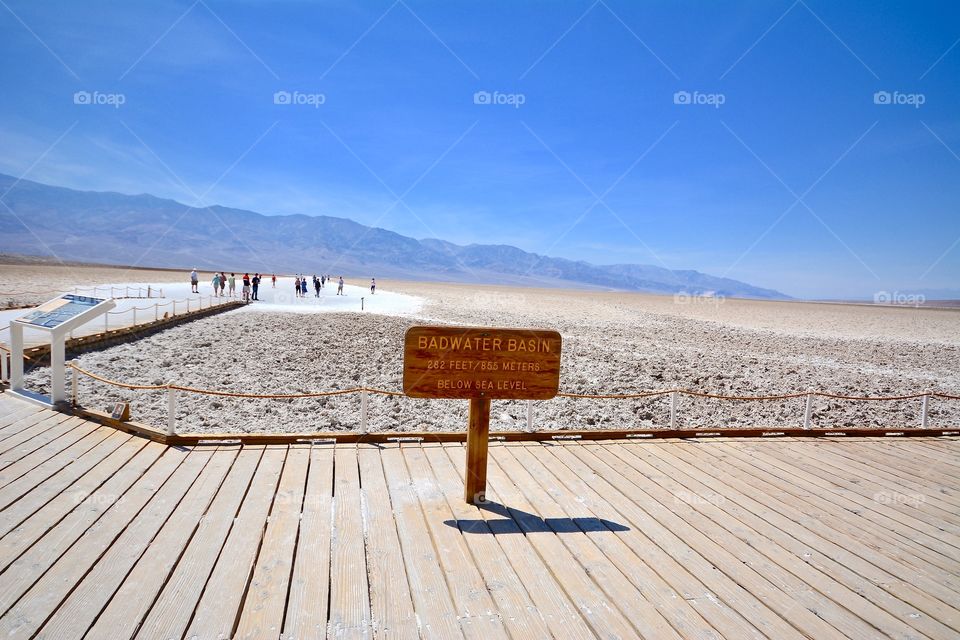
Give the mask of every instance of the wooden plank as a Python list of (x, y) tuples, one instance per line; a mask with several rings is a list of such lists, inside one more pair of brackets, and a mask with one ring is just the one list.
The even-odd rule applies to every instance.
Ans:
[[(51, 597), (54, 590), (60, 590), (57, 599), (69, 594), (45, 623), (35, 638), (52, 639), (83, 637), (95, 619), (125, 580), (134, 579), (128, 574), (149, 549), (162, 558), (168, 552), (152, 544), (167, 526), (180, 526), (175, 535), (185, 537), (191, 532), (229, 466), (229, 453), (215, 461), (216, 451), (208, 448), (192, 452), (109, 547), (105, 549), (94, 566), (84, 575), (80, 573), (87, 564), (76, 545), (60, 562), (71, 561), (72, 569), (61, 571), (62, 576), (56, 576), (56, 566), (34, 588), (43, 588), (44, 597)], [(172, 515), (178, 510), (192, 515), (188, 520)], [(86, 537), (81, 540), (96, 547), (104, 544)], [(56, 577), (57, 583), (49, 584)]]
[(770, 637), (796, 637), (801, 633), (767, 605), (769, 597), (772, 606), (786, 610), (789, 598), (747, 568), (733, 567), (741, 562), (701, 534), (692, 531), (665, 506), (653, 499), (644, 489), (649, 482), (620, 460), (605, 454), (606, 447), (572, 446), (569, 450), (583, 463), (631, 501), (640, 511), (624, 506), (623, 514), (634, 521), (629, 512), (634, 513), (647, 535), (662, 549), (675, 558), (682, 558), (684, 566), (710, 589), (711, 594), (745, 619), (745, 625), (750, 625)]
[(289, 584), (294, 558), (310, 454), (310, 445), (290, 445), (278, 490), (274, 499), (262, 545), (242, 608), (237, 629), (232, 637), (236, 640), (280, 637), (283, 626)]
[(455, 518), (443, 494), (440, 490), (419, 444), (406, 444), (401, 446), (401, 452), (427, 524), (427, 529), (435, 548), (465, 635), (469, 637), (506, 639), (508, 635), (499, 612), (477, 567), (476, 562), (486, 562), (485, 558), (474, 559), (455, 523)]
[(560, 505), (565, 503), (579, 506), (578, 497), (565, 492), (534, 456), (530, 455), (525, 445), (497, 447), (497, 463), (516, 485), (547, 527), (557, 535), (581, 566), (565, 567), (564, 572), (557, 575), (563, 583), (570, 571), (582, 571), (590, 576), (611, 602), (633, 626), (639, 636), (647, 638), (680, 638), (679, 634), (656, 608), (596, 544), (596, 536), (586, 535), (588, 529), (599, 533), (607, 527), (598, 520), (580, 517), (579, 512), (573, 516)]
[(196, 611), (186, 633), (186, 637), (209, 638), (230, 638), (233, 634), (250, 577), (260, 546), (267, 518), (277, 487), (287, 452), (287, 446), (267, 448), (242, 504), (234, 525), (226, 541), (197, 606)]
[(40, 422), (0, 443), (0, 469), (12, 464), (45, 444), (65, 433), (82, 422), (80, 419), (59, 413), (55, 413)]
[(331, 535), (330, 603), (329, 608), (329, 636), (339, 638), (368, 638), (371, 631), (371, 617), (367, 577), (368, 570), (364, 547), (364, 529), (360, 490), (360, 482), (356, 448), (350, 445), (336, 446), (333, 505), (333, 525)]
[[(535, 611), (550, 629), (552, 636), (557, 638), (584, 639), (596, 637), (534, 548), (521, 528), (505, 509), (494, 509), (495, 501), (479, 509), (458, 500), (456, 506), (477, 516), (476, 521), (461, 522), (460, 527), (470, 539), (472, 531), (482, 535), (492, 534), (502, 550), (504, 556), (534, 603)], [(453, 474), (438, 472), (452, 488), (452, 483), (459, 487), (461, 481), (458, 476), (464, 468), (465, 450), (461, 445), (443, 445), (447, 463), (455, 470)], [(495, 570), (493, 562), (481, 564), (483, 570)], [(433, 466), (435, 471), (443, 467), (443, 461), (438, 459)], [(536, 635), (531, 637), (548, 637), (545, 635)], [(428, 456), (433, 450), (427, 448)], [(502, 569), (507, 572), (507, 564)]]
[(128, 609), (127, 603), (122, 597), (123, 589), (116, 594), (88, 634), (87, 639), (113, 640), (118, 637), (128, 637), (137, 631), (137, 638), (165, 639), (182, 637), (189, 623), (209, 577), (215, 565), (260, 462), (264, 448), (255, 446), (242, 448), (226, 478), (179, 561), (138, 629), (139, 620)]
[(17, 433), (21, 430), (46, 418), (54, 412), (43, 413), (47, 411), (35, 406), (23, 406), (19, 403), (13, 410), (6, 414), (0, 413), (0, 442)]
[[(723, 580), (711, 580), (711, 572), (701, 575), (702, 565), (697, 554), (686, 546), (678, 536), (670, 537), (657, 521), (644, 511), (627, 495), (631, 490), (628, 484), (607, 468), (595, 470), (569, 451), (581, 451), (577, 446), (562, 447), (550, 450), (592, 490), (581, 494), (585, 504), (600, 516), (613, 522), (624, 522), (633, 525), (627, 531), (618, 531), (619, 536), (639, 557), (646, 558), (668, 584), (715, 629), (725, 638), (760, 638), (764, 637), (749, 621), (722, 598), (735, 597), (738, 592), (728, 588)], [(718, 585), (720, 589), (714, 589), (709, 585)], [(710, 636), (708, 627), (704, 635)], [(603, 459), (609, 458), (604, 452)]]
[(457, 616), (448, 588), (421, 512), (418, 500), (414, 492), (397, 444), (384, 445), (381, 451), (382, 463), (391, 501), (415, 610), (420, 624), (420, 633), (425, 638), (462, 638), (463, 634), (458, 623)]
[(558, 332), (549, 330), (472, 327), (414, 326), (405, 331), (404, 346), (403, 390), (408, 396), (425, 398), (498, 399), (551, 399), (558, 392), (562, 338)]
[[(212, 499), (221, 487), (226, 473), (230, 470), (239, 450), (237, 447), (223, 446), (218, 448), (196, 482), (113, 594), (101, 592), (97, 582), (90, 586), (94, 592), (88, 600), (82, 600), (81, 605), (96, 600), (103, 610), (80, 606), (77, 615), (85, 618), (84, 638), (88, 640), (96, 638), (130, 638), (150, 608), (160, 590), (180, 559), (184, 549), (197, 529)], [(69, 599), (76, 600), (76, 592)], [(60, 617), (62, 609), (55, 616)], [(54, 624), (52, 619), (47, 626)]]
[[(661, 477), (681, 479), (693, 494), (707, 497), (723, 495), (723, 499), (690, 501), (705, 511), (721, 510), (746, 527), (729, 529), (742, 537), (751, 537), (755, 531), (762, 539), (757, 544), (758, 551), (768, 552), (771, 541), (785, 551), (770, 555), (821, 593), (827, 595), (873, 626), (887, 638), (912, 638), (919, 631), (930, 637), (949, 637), (953, 633), (938, 623), (930, 625), (914, 609), (838, 563), (821, 557), (817, 552), (764, 519), (765, 509), (730, 485), (719, 482), (695, 465), (688, 463), (671, 453), (677, 447), (657, 447), (643, 450), (645, 461), (663, 472)], [(642, 452), (638, 446), (631, 451), (636, 455)], [(809, 569), (801, 568), (797, 563), (808, 565)]]
[(733, 455), (722, 458), (712, 455), (718, 447), (702, 448), (694, 458), (683, 447), (675, 447), (670, 452), (740, 492), (739, 500), (749, 500), (750, 508), (776, 527), (792, 536), (805, 545), (802, 557), (807, 561), (830, 567), (829, 571), (832, 576), (851, 575), (850, 581), (845, 583), (887, 610), (893, 612), (888, 605), (891, 599), (881, 599), (871, 587), (879, 587), (893, 597), (911, 605), (907, 617), (897, 616), (914, 628), (921, 623), (937, 628), (960, 625), (956, 614), (928, 594), (904, 581), (900, 580), (854, 553), (852, 549), (862, 549), (865, 545), (856, 537), (839, 537), (832, 532), (824, 530), (816, 519), (806, 515), (783, 497), (783, 492), (767, 484), (768, 476), (750, 474), (744, 469), (752, 469), (758, 462), (753, 458), (744, 466)]
[[(82, 440), (99, 428), (104, 438), (110, 431), (94, 423), (81, 422), (74, 428), (0, 470), (0, 488), (4, 487), (37, 467), (39, 467), (65, 450), (72, 448), (74, 455), (83, 451), (83, 444), (79, 449), (72, 446)], [(42, 474), (43, 470), (38, 473)]]
[(372, 568), (368, 576), (374, 634), (378, 638), (418, 638), (417, 621), (392, 507), (384, 475), (379, 448), (373, 445), (359, 445), (357, 453), (360, 470), (362, 493), (366, 510), (366, 552), (368, 565)]
[(491, 447), (490, 476), (489, 486), (492, 494), (487, 498), (495, 503), (492, 507), (501, 512), (507, 512), (519, 526), (544, 563), (597, 636), (604, 638), (611, 637), (637, 637), (639, 633), (624, 616), (611, 597), (603, 591), (581, 567), (576, 557), (565, 545), (516, 485), (515, 480), (498, 462), (503, 455), (504, 446)]
[(88, 454), (115, 432), (105, 427), (98, 427), (90, 433), (72, 444), (67, 440), (63, 450), (33, 466), (23, 465), (29, 469), (13, 469), (21, 464), (17, 462), (6, 470), (18, 475), (17, 479), (12, 480), (0, 489), (0, 510), (4, 509), (21, 497), (59, 472), (64, 468), (75, 463)]
[[(595, 475), (588, 471), (584, 479), (574, 469), (583, 470), (583, 465), (567, 450), (567, 446), (524, 447), (523, 453), (537, 457), (541, 469), (556, 470), (555, 476), (573, 496), (567, 494), (566, 504), (576, 504), (584, 515), (576, 520), (585, 522), (584, 532), (624, 575), (633, 584), (641, 588), (643, 594), (671, 624), (681, 636), (689, 638), (720, 638), (720, 634), (698, 611), (698, 600), (709, 608), (714, 608), (711, 600), (684, 597), (690, 592), (683, 588), (690, 578), (676, 575), (675, 561), (666, 562), (656, 554), (663, 552), (646, 538), (631, 545), (630, 539), (635, 532), (617, 524), (623, 521), (623, 516), (609, 505), (591, 486)], [(733, 630), (732, 620), (727, 618), (726, 622)], [(697, 591), (704, 591), (703, 585), (697, 585)], [(676, 588), (669, 583), (668, 579), (677, 583)]]
[[(68, 591), (84, 574), (179, 467), (188, 454), (168, 448), (155, 464), (144, 474), (97, 519), (63, 554), (51, 553), (45, 539), (30, 550), (44, 556), (43, 568), (50, 571), (41, 571), (37, 556), (29, 563), (15, 562), (8, 571), (9, 583), (0, 596), (0, 609), (5, 612), (0, 619), (0, 633), (9, 638), (30, 638), (59, 604)], [(60, 544), (50, 546), (60, 549)]]
[[(551, 633), (543, 617), (539, 615), (536, 606), (487, 523), (480, 515), (478, 508), (464, 503), (460, 498), (460, 481), (441, 445), (427, 443), (419, 452), (429, 464), (439, 490), (446, 500), (452, 519), (444, 521), (441, 526), (456, 527), (455, 531), (461, 536), (480, 573), (485, 587), (489, 592), (512, 638), (549, 638)], [(554, 634), (563, 630), (555, 629)]]
[(4, 537), (29, 518), (34, 517), (35, 530), (43, 531), (52, 526), (79, 503), (86, 499), (88, 493), (94, 489), (146, 445), (147, 441), (130, 442), (130, 438), (124, 434), (112, 434), (109, 438), (71, 465), (32, 490), (27, 498), (22, 498), (4, 508), (0, 513), (0, 568), (5, 567), (3, 559), (12, 557), (3, 553), (2, 549), (14, 547), (11, 539)]
[(311, 447), (301, 521), (283, 631), (284, 637), (293, 640), (309, 638), (321, 638), (326, 636), (329, 588), (330, 558), (331, 510), (333, 486), (333, 445), (318, 444)]
[[(933, 528), (926, 523), (911, 520), (889, 505), (883, 504), (872, 496), (868, 499), (857, 492), (837, 493), (833, 482), (821, 478), (814, 473), (808, 473), (809, 466), (794, 459), (785, 462), (760, 450), (750, 451), (757, 465), (769, 472), (769, 482), (779, 482), (788, 493), (800, 499), (796, 504), (802, 511), (808, 503), (830, 512), (833, 503), (843, 508), (856, 510), (860, 516), (871, 521), (886, 522), (890, 531), (898, 532), (903, 540), (918, 540), (926, 531), (919, 533), (910, 529)], [(943, 574), (938, 578), (923, 577), (920, 584), (912, 577), (917, 570), (893, 555), (893, 549), (913, 546), (908, 542), (902, 543), (882, 530), (872, 531), (840, 519), (830, 519), (830, 525), (839, 531), (845, 532), (864, 542), (873, 540), (878, 536), (890, 542), (875, 544), (876, 549), (866, 546), (860, 547), (860, 555), (895, 575), (926, 590), (932, 589), (934, 593), (957, 582), (949, 573)], [(956, 557), (959, 551), (946, 534), (931, 539), (924, 538), (924, 545), (943, 553), (948, 557)], [(795, 484), (800, 475), (812, 485), (821, 486), (824, 490), (813, 494), (805, 487)], [(743, 453), (734, 449), (729, 451), (732, 456), (742, 457)], [(926, 573), (938, 573), (932, 566), (925, 565)]]
[(144, 447), (130, 448), (126, 443), (118, 452), (99, 465), (67, 491), (63, 493), (4, 537), (0, 546), (0, 569), (5, 570), (5, 579), (0, 589), (0, 612), (23, 594), (23, 588), (28, 587), (93, 524), (148, 470), (166, 450), (161, 444), (149, 443)]
[[(611, 446), (606, 449), (653, 481), (645, 487), (649, 494), (663, 504), (672, 503), (672, 511), (694, 528), (710, 538), (790, 596), (803, 610), (812, 611), (842, 635), (851, 638), (870, 637), (878, 628), (851, 613), (846, 607), (857, 608), (861, 599), (855, 591), (843, 589), (841, 585), (814, 570), (780, 546), (782, 535), (772, 540), (756, 532), (728, 515), (712, 502), (721, 502), (718, 495), (707, 489), (679, 483), (678, 474), (652, 461), (654, 447), (634, 447)], [(860, 612), (865, 611), (892, 630), (896, 629), (905, 638), (914, 632), (877, 608), (860, 606)], [(793, 616), (793, 610), (787, 608), (781, 615), (804, 631), (805, 624)], [(811, 637), (821, 637), (817, 633), (807, 630)]]
[[(838, 468), (850, 475), (855, 475), (857, 480), (872, 480), (877, 487), (885, 487), (895, 492), (906, 493), (912, 490), (922, 494), (923, 504), (938, 507), (938, 516), (955, 521), (960, 521), (960, 494), (943, 483), (943, 477), (958, 474), (960, 470), (944, 465), (932, 460), (917, 460), (918, 454), (901, 443), (901, 447), (887, 447), (883, 452), (860, 442), (855, 448), (848, 443), (818, 442), (813, 450), (821, 454), (813, 457), (820, 462), (828, 463), (823, 468), (830, 475), (829, 468)], [(795, 441), (787, 443), (787, 448), (797, 452), (799, 443)]]

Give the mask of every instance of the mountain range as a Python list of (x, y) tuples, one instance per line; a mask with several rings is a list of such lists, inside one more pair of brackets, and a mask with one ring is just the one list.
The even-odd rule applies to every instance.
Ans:
[(437, 239), (415, 239), (381, 228), (366, 226), (345, 218), (317, 215), (264, 215), (253, 211), (217, 206), (199, 208), (147, 194), (130, 195), (113, 192), (84, 191), (48, 185), (0, 174), (0, 193), (5, 207), (0, 207), (0, 252), (34, 255), (53, 255), (62, 260), (138, 266), (237, 270), (270, 273), (324, 273), (428, 280), (540, 286), (571, 286), (657, 293), (781, 299), (789, 298), (780, 292), (691, 270), (673, 270), (649, 265), (627, 264), (600, 265), (531, 253), (510, 245), (457, 244)]

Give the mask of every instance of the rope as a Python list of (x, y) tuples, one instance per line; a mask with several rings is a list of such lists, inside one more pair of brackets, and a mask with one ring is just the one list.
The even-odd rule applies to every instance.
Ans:
[[(835, 399), (859, 401), (891, 401), (921, 398), (929, 394), (921, 393), (897, 396), (848, 396), (817, 391), (765, 396), (731, 396), (707, 393), (684, 389), (671, 389), (667, 390), (643, 392), (628, 394), (578, 394), (559, 391), (558, 397), (581, 399), (632, 399), (661, 396), (673, 393), (703, 398), (740, 401), (763, 401), (793, 399), (811, 395)], [(366, 392), (376, 394), (397, 397), (406, 395), (402, 392), (366, 387), (357, 387), (341, 390), (310, 392), (295, 394), (259, 394), (203, 389), (173, 384), (153, 385), (134, 385), (108, 379), (83, 369), (71, 362), (69, 366), (78, 372), (101, 382), (115, 386), (132, 389), (171, 389), (204, 395), (228, 397), (270, 399), (288, 399), (326, 397)], [(960, 400), (960, 396), (941, 393), (932, 393), (928, 395), (947, 399)], [(0, 349), (6, 349), (0, 345)]]

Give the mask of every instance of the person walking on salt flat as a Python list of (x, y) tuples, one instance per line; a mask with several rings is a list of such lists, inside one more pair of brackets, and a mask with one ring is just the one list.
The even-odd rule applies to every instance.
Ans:
[(305, 298), (307, 294), (308, 288), (306, 280), (305, 275), (301, 277), (301, 295)]
[(318, 279), (316, 275), (313, 276), (313, 281), (315, 292), (315, 297), (319, 298), (320, 297), (320, 293), (321, 285), (319, 278)]
[(338, 282), (337, 296), (338, 295), (343, 295), (343, 293), (344, 281), (342, 276), (340, 276)]
[(371, 295), (375, 294), (376, 284), (375, 278), (371, 278), (371, 282), (370, 289)]
[(295, 296), (299, 298), (300, 296), (300, 280), (299, 276), (297, 276), (295, 282)]
[(245, 273), (242, 279), (242, 296), (244, 302), (249, 302), (250, 298), (250, 277), (248, 273)]
[(259, 273), (254, 275), (252, 282), (252, 300), (259, 300), (258, 296), (258, 292), (261, 279)]
[(272, 277), (272, 288), (276, 288), (276, 281), (277, 279), (275, 274), (273, 274)]
[(228, 280), (229, 288), (229, 297), (235, 297), (235, 286), (236, 284), (235, 273), (231, 273), (231, 274)]
[(321, 287), (322, 289), (325, 285), (326, 281), (326, 275), (321, 275), (320, 280)]
[(226, 277), (225, 272), (220, 272), (219, 292), (221, 297), (225, 296), (224, 295), (224, 291), (226, 286)]
[(217, 297), (220, 284), (220, 275), (215, 272), (212, 278), (213, 295)]
[(199, 276), (195, 267), (190, 273), (191, 287), (191, 293), (199, 293), (198, 288)]

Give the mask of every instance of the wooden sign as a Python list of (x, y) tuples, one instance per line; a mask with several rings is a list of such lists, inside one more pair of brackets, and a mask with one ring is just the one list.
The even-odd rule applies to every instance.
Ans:
[(465, 472), (465, 501), (475, 504), (485, 502), (485, 495), (490, 406), (491, 399), (514, 399), (543, 400), (552, 398), (558, 393), (561, 346), (562, 340), (559, 332), (548, 330), (421, 326), (410, 327), (405, 336), (403, 388), (406, 395), (421, 398), (470, 399)]
[(422, 326), (408, 328), (405, 339), (403, 389), (406, 395), (419, 398), (500, 399), (528, 399), (543, 400), (553, 398), (558, 390), (562, 338), (558, 332), (548, 330)]

